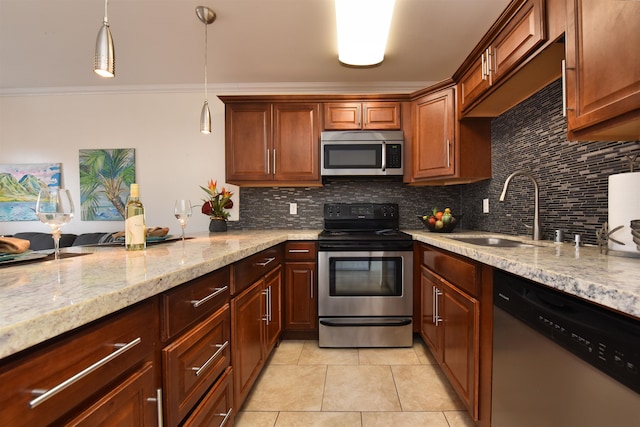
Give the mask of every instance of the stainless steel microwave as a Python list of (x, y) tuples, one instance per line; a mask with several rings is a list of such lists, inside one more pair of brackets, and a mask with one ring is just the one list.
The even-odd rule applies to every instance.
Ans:
[(321, 133), (321, 176), (385, 176), (403, 175), (403, 153), (404, 139), (402, 131), (326, 131)]

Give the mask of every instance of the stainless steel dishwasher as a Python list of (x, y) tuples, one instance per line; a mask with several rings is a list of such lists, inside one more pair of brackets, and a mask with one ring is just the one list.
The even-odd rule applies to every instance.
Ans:
[(599, 427), (606, 426), (627, 427), (640, 425), (640, 322), (636, 319), (622, 315), (552, 289), (497, 270), (494, 275), (494, 320), (492, 410), (492, 427)]

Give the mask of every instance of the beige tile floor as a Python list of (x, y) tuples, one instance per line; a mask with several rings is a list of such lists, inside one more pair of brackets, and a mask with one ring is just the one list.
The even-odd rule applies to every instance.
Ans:
[(285, 340), (275, 350), (236, 419), (236, 427), (288, 427), (292, 426), (337, 427), (419, 426), (432, 427), (472, 427), (474, 424), (424, 344), (417, 339), (412, 348), (372, 349), (333, 349), (319, 348), (317, 341), (297, 341)]

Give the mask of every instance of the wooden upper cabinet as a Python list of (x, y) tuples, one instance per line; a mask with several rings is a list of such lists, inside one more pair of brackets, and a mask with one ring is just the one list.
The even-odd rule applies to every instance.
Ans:
[(566, 79), (567, 113), (569, 139), (578, 140), (640, 140), (640, 38), (638, 34), (638, 25), (640, 21), (640, 1), (588, 0), (567, 0), (566, 62)]
[(425, 96), (417, 100), (415, 106), (414, 129), (414, 140), (412, 157), (413, 163), (413, 178), (416, 179), (447, 176), (453, 175), (455, 171), (455, 158), (456, 154), (455, 139), (455, 100), (453, 87)]
[(238, 104), (227, 104), (225, 110), (225, 149), (226, 181), (230, 183), (253, 181), (266, 181), (272, 179), (269, 166), (270, 159), (267, 158), (273, 145), (272, 141), (273, 135), (272, 129), (271, 112), (272, 107), (270, 103), (254, 103), (248, 104), (240, 103)]
[(401, 129), (401, 104), (398, 102), (335, 102), (335, 103), (324, 103), (324, 130), (397, 130)]
[(275, 181), (320, 181), (319, 164), (319, 150), (320, 128), (319, 124), (320, 108), (319, 103), (295, 104), (282, 103), (284, 104), (274, 104), (273, 109), (274, 114), (273, 161), (273, 173)]
[(226, 103), (225, 157), (226, 171), (226, 181), (241, 186), (271, 186), (276, 184), (297, 185), (320, 185), (319, 160), (320, 116), (320, 103), (314, 103), (228, 102), (223, 99)]
[(458, 120), (458, 111), (456, 107), (456, 86), (449, 86), (426, 94), (413, 102), (413, 133), (411, 141), (411, 165), (409, 173), (405, 173), (405, 182), (416, 185), (442, 185), (474, 182), (491, 177), (490, 119), (478, 118)]
[(546, 40), (543, 0), (528, 0), (495, 39), (489, 48), (487, 72), (492, 75), (492, 83), (497, 81), (537, 47)]
[(546, 40), (544, 0), (526, 0), (520, 2), (519, 6), (515, 3), (516, 9), (506, 16), (499, 31), (481, 51), (478, 57), (463, 74), (459, 81), (460, 87), (459, 101), (461, 110), (466, 111), (475, 104), (473, 103), (487, 93), (489, 88), (501, 81), (501, 79)]

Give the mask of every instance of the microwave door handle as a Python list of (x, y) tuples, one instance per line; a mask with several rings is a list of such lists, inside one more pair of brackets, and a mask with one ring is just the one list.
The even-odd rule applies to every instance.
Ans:
[(386, 171), (386, 141), (382, 141), (382, 170), (383, 172)]

